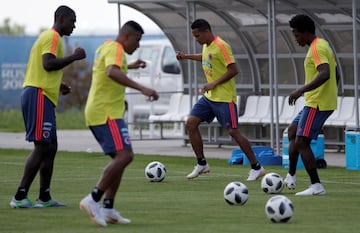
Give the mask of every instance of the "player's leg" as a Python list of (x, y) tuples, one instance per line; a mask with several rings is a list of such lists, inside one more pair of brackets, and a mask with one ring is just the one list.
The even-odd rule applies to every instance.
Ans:
[(237, 129), (228, 129), (229, 133), (239, 146), (244, 153), (246, 157), (247, 157), (249, 161), (251, 166), (251, 170), (249, 171), (249, 175), (247, 179), (248, 181), (252, 181), (256, 180), (265, 175), (265, 170), (261, 165), (257, 159), (253, 151), (250, 143), (248, 139)]
[(37, 145), (37, 141), (41, 141), (42, 135), (41, 133), (43, 120), (44, 98), (40, 89), (32, 87), (27, 87), (22, 91), (21, 100), (21, 105), (25, 127), (26, 133), (26, 140), (30, 142), (34, 142), (34, 148), (33, 150), (26, 160), (22, 177), (17, 191), (15, 195), (10, 202), (10, 206), (14, 208), (29, 208), (33, 207), (33, 203), (28, 197), (28, 192), (33, 181), (39, 170), (42, 159), (42, 153), (40, 149)]
[(200, 122), (201, 124), (201, 119), (195, 116), (190, 115), (187, 120), (186, 123), (186, 130), (187, 128), (190, 143), (195, 154), (197, 159), (201, 159), (205, 157), (204, 155), (203, 148), (203, 143), (201, 134), (199, 128)]
[(288, 147), (289, 159), (289, 171), (288, 169), (289, 174), (293, 176), (296, 174), (296, 170), (299, 154), (299, 153), (295, 145), (296, 133), (297, 128), (297, 124), (295, 123), (293, 123), (289, 125), (288, 130), (288, 137), (289, 143)]
[(48, 207), (60, 207), (65, 206), (65, 204), (57, 201), (51, 197), (50, 193), (50, 189), (52, 178), (54, 166), (54, 162), (57, 150), (57, 140), (55, 139), (49, 143), (43, 143), (43, 142), (38, 145), (41, 149), (43, 151), (42, 160), (39, 171), (40, 175), (40, 184), (39, 197), (35, 206), (35, 207), (39, 208)]
[(39, 169), (40, 181), (40, 185), (39, 196), (36, 204), (34, 207), (38, 208), (49, 207), (55, 207), (66, 206), (62, 203), (57, 201), (51, 197), (50, 193), (50, 189), (53, 172), (54, 165), (54, 161), (58, 146), (57, 141), (56, 125), (55, 106), (45, 95), (43, 95), (41, 90), (39, 90), (37, 100), (37, 122), (41, 127), (36, 126), (35, 133), (35, 149), (37, 153), (41, 160)]
[(212, 103), (213, 108), (216, 116), (218, 120), (222, 127), (228, 130), (229, 135), (232, 137), (242, 150), (247, 158), (248, 158), (251, 165), (251, 169), (248, 176), (247, 180), (250, 181), (256, 180), (264, 175), (265, 175), (265, 171), (256, 158), (249, 141), (238, 129), (238, 120), (237, 105), (233, 101), (228, 103)]
[[(293, 123), (288, 126), (288, 138), (289, 142), (288, 146), (289, 160), (289, 165), (288, 172), (284, 180), (286, 186), (290, 189), (295, 189), (296, 187), (296, 173), (297, 165), (299, 154), (298, 150), (296, 148), (295, 144), (297, 125), (297, 121), (295, 120), (294, 119)], [(295, 118), (296, 119), (299, 117)]]
[(39, 152), (38, 148), (35, 147), (33, 150), (27, 158), (25, 162), (25, 164), (22, 177), (19, 186), (15, 195), (12, 199), (9, 205), (13, 208), (30, 208), (34, 207), (32, 202), (28, 197), (28, 192), (33, 181), (36, 176), (40, 166), (41, 162), (41, 155)]
[(133, 153), (131, 149), (124, 149), (124, 150), (116, 152), (115, 156), (114, 156), (112, 161), (108, 164), (103, 173), (101, 178), (98, 183), (96, 187), (97, 187), (101, 190), (105, 190), (103, 203), (103, 207), (101, 210), (105, 219), (109, 223), (118, 223), (127, 224), (131, 222), (130, 220), (121, 216), (119, 212), (115, 210), (114, 206), (114, 202), (116, 194), (120, 185), (123, 173), (126, 167), (130, 164), (133, 159)]
[(214, 118), (214, 114), (211, 108), (208, 104), (209, 101), (203, 96), (194, 106), (190, 113), (185, 125), (189, 136), (189, 140), (195, 154), (197, 161), (197, 165), (194, 167), (193, 171), (186, 176), (189, 179), (193, 179), (197, 177), (201, 174), (210, 172), (210, 168), (206, 160), (203, 149), (203, 143), (201, 134), (199, 128), (200, 123), (203, 121), (211, 122)]
[(301, 192), (295, 194), (300, 196), (309, 195), (322, 195), (326, 193), (326, 192), (320, 181), (320, 179), (317, 170), (315, 157), (311, 148), (310, 145), (312, 139), (316, 139), (321, 130), (326, 119), (331, 115), (332, 111), (320, 111), (316, 108), (312, 108), (305, 106), (301, 117), (299, 122), (295, 144), (297, 150), (300, 154), (306, 170), (310, 178), (311, 182), (311, 186), (307, 189)]
[[(91, 193), (84, 198), (80, 203), (80, 208), (85, 211), (90, 215), (91, 219), (101, 226), (106, 226), (107, 222), (114, 223), (130, 223), (130, 220), (122, 217), (114, 208), (114, 199), (120, 184), (123, 172), (126, 167), (133, 159), (133, 154), (130, 139), (126, 125), (122, 119), (116, 120), (108, 120), (106, 124), (98, 126), (93, 126), (90, 128), (99, 144), (100, 144), (105, 154), (112, 157), (112, 161), (107, 165), (96, 186)], [(105, 208), (101, 208), (99, 203), (105, 193)]]

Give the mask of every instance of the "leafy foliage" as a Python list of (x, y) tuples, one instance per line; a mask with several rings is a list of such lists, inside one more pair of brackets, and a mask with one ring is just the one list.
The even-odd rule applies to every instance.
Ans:
[(7, 35), (12, 36), (17, 35), (15, 36), (21, 35), (25, 35), (25, 26), (14, 23), (12, 24), (10, 18), (5, 18), (1, 25), (0, 26), (0, 35)]
[[(72, 63), (64, 68), (63, 81), (66, 84), (71, 87), (72, 91), (71, 93), (65, 96), (60, 96), (58, 108), (59, 112), (60, 111), (71, 109), (83, 109), (86, 103), (87, 98), (91, 82), (91, 77), (92, 73), (91, 68), (92, 68), (90, 64), (87, 60), (83, 59), (83, 60), (76, 61)], [(73, 53), (75, 48), (74, 48), (67, 42), (67, 38), (65, 38), (65, 52), (66, 56), (67, 56)], [(75, 47), (79, 47), (77, 44)]]

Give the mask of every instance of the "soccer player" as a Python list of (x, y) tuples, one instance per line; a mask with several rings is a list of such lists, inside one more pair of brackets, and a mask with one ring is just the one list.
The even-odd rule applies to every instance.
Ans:
[[(133, 21), (128, 21), (122, 27), (115, 41), (107, 40), (97, 48), (94, 61), (92, 81), (85, 109), (85, 114), (86, 122), (105, 154), (111, 157), (111, 161), (105, 168), (96, 185), (90, 194), (83, 198), (80, 203), (80, 209), (88, 213), (93, 221), (100, 226), (107, 226), (107, 223), (118, 223), (129, 224), (130, 220), (121, 216), (119, 212), (114, 209), (114, 200), (118, 189), (120, 185), (122, 176), (125, 169), (132, 160), (134, 155), (127, 127), (123, 119), (125, 107), (125, 88), (128, 87), (138, 90), (152, 101), (157, 100), (159, 96), (156, 91), (133, 81), (126, 76), (128, 67), (125, 54), (131, 54), (139, 47), (139, 43), (144, 32), (141, 26), (137, 23)], [(144, 63), (140, 61), (137, 67), (144, 67)], [(104, 196), (102, 208), (99, 203)]]
[(259, 164), (248, 140), (238, 129), (238, 118), (236, 100), (236, 94), (235, 77), (238, 72), (232, 52), (231, 47), (223, 40), (219, 36), (215, 36), (212, 32), (210, 24), (205, 19), (197, 19), (191, 24), (192, 34), (203, 47), (202, 53), (198, 54), (185, 54), (177, 50), (177, 59), (189, 59), (202, 62), (202, 65), (207, 81), (202, 90), (204, 94), (193, 107), (186, 122), (186, 126), (191, 144), (197, 159), (197, 164), (192, 172), (186, 176), (189, 179), (193, 179), (204, 173), (208, 173), (210, 169), (205, 157), (203, 149), (203, 143), (199, 128), (200, 123), (204, 121), (210, 123), (216, 117), (221, 126), (226, 129), (231, 136), (244, 152), (251, 164), (251, 168), (247, 180), (252, 181), (257, 179), (265, 174), (264, 168)]
[(295, 189), (296, 185), (296, 169), (298, 158), (300, 152), (303, 163), (310, 178), (311, 184), (309, 188), (301, 192), (296, 193), (297, 196), (319, 195), (324, 195), (326, 192), (320, 181), (317, 170), (315, 158), (310, 146), (311, 140), (317, 138), (326, 120), (337, 107), (337, 85), (338, 77), (335, 58), (334, 54), (327, 41), (315, 35), (315, 25), (312, 19), (306, 15), (295, 15), (289, 22), (291, 28), (294, 36), (297, 42), (300, 46), (309, 46), (309, 48), (304, 62), (305, 76), (305, 84), (289, 94), (289, 104), (293, 105), (298, 98), (304, 94), (305, 100), (305, 105), (295, 118), (288, 128), (289, 148), (289, 168), (288, 173), (285, 179), (286, 186), (290, 189)]
[[(73, 54), (64, 57), (64, 50), (61, 36), (69, 36), (75, 27), (76, 17), (75, 12), (70, 8), (66, 6), (60, 6), (55, 10), (54, 23), (52, 28), (41, 33), (31, 49), (30, 55), (26, 71), (21, 98), (21, 103), (26, 131), (26, 140), (30, 142), (34, 142), (34, 149), (28, 157), (26, 161), (21, 182), (15, 195), (10, 202), (10, 206), (14, 208), (51, 207), (63, 206), (65, 205), (53, 199), (50, 194), (50, 185), (53, 172), (54, 161), (57, 150), (57, 136), (56, 131), (55, 108), (57, 106), (59, 93), (66, 94), (72, 90), (69, 87), (61, 82), (63, 74), (62, 69), (73, 62), (82, 59), (86, 57), (85, 50), (81, 48), (76, 48)], [(39, 197), (35, 206), (28, 196), (28, 191), (38, 171), (40, 175), (40, 190)]]

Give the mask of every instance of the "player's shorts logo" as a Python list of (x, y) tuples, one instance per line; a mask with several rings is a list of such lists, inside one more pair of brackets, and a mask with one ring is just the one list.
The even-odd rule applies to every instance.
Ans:
[(124, 142), (128, 145), (132, 144), (131, 143), (131, 141), (130, 137), (124, 137)]
[(43, 137), (45, 138), (49, 138), (50, 136), (50, 132), (48, 131), (43, 131)]

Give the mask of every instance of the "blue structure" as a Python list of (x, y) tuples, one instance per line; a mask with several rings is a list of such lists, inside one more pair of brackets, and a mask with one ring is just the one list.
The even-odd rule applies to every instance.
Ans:
[[(37, 36), (1, 36), (0, 41), (0, 110), (12, 108), (20, 108), (20, 96), (29, 54), (33, 44), (37, 38)], [(91, 69), (96, 48), (100, 45), (107, 39), (115, 40), (115, 35), (110, 35), (108, 36), (79, 36), (63, 37), (65, 50), (68, 48), (83, 47), (86, 51), (87, 54), (86, 61), (90, 64), (88, 69)], [(160, 34), (158, 35), (148, 35), (144, 36), (143, 40), (160, 39), (166, 38), (165, 35)]]

